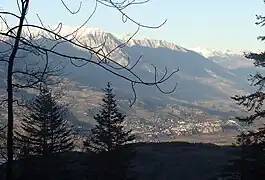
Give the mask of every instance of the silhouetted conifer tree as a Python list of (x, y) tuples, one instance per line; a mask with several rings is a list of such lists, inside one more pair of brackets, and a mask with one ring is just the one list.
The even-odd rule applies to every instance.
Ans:
[[(22, 131), (15, 132), (15, 138), (20, 154), (20, 158), (25, 159), (25, 162), (29, 162), (27, 158), (31, 155), (35, 155), (40, 156), (38, 162), (31, 163), (31, 165), (40, 168), (40, 170), (44, 179), (50, 177), (52, 173), (51, 171), (58, 170), (58, 162), (53, 161), (53, 157), (59, 153), (71, 151), (74, 147), (72, 132), (68, 126), (65, 118), (66, 112), (64, 108), (56, 103), (55, 99), (47, 88), (41, 88), (39, 94), (33, 102), (29, 103), (27, 107), (30, 113), (22, 119), (21, 126)], [(46, 168), (45, 172), (42, 171), (41, 168)]]
[(25, 143), (29, 148), (29, 154), (43, 155), (44, 156), (53, 154), (72, 150), (74, 146), (73, 142), (73, 138), (71, 129), (67, 125), (67, 121), (65, 118), (65, 109), (57, 104), (54, 97), (50, 93), (47, 88), (41, 88), (40, 93), (33, 102), (28, 105), (29, 115), (30, 116), (26, 116), (22, 119), (21, 126), (23, 132), (16, 132), (16, 139), (18, 143), (23, 145), (22, 147), (25, 151)]
[(131, 145), (123, 146), (136, 138), (131, 134), (131, 130), (125, 130), (123, 124), (126, 116), (118, 111), (117, 105), (110, 82), (104, 90), (105, 94), (103, 101), (102, 108), (99, 113), (94, 116), (94, 118), (97, 122), (97, 125), (91, 130), (91, 134), (89, 138), (84, 142), (84, 146), (88, 152), (92, 152), (96, 153), (95, 158), (98, 165), (95, 169), (94, 174), (97, 179), (104, 179), (108, 178), (119, 179), (129, 179), (128, 170), (131, 166), (131, 161), (134, 156), (135, 152)]

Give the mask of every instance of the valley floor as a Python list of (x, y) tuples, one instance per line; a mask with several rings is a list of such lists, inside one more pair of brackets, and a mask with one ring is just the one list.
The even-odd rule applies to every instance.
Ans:
[(219, 132), (221, 133), (206, 134), (186, 136), (182, 136), (176, 137), (174, 141), (170, 141), (172, 142), (177, 141), (183, 141), (193, 143), (210, 143), (222, 146), (225, 145), (233, 145), (231, 144), (235, 143), (236, 139), (235, 140), (237, 133), (235, 132)]

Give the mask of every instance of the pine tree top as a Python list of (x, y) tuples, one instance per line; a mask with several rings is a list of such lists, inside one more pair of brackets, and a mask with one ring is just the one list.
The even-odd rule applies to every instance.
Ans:
[(125, 144), (135, 139), (133, 138), (136, 138), (132, 135), (130, 130), (126, 131), (124, 125), (125, 117), (127, 117), (120, 112), (119, 112), (113, 91), (109, 82), (104, 90), (105, 94), (102, 100), (103, 103), (101, 104), (102, 108), (93, 118), (97, 121), (97, 125), (91, 131), (91, 139), (86, 143), (84, 145), (93, 151), (110, 151), (120, 147)]

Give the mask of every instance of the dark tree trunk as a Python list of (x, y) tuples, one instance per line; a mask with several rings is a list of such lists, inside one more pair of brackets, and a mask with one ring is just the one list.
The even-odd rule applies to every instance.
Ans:
[(8, 126), (7, 145), (7, 154), (8, 158), (7, 163), (7, 177), (6, 175), (7, 180), (12, 180), (13, 168), (13, 130), (13, 97), (12, 78), (12, 71), (13, 63), (10, 63), (14, 61), (9, 61), (8, 71), (7, 82), (8, 103)]
[(6, 180), (13, 180), (13, 124), (14, 120), (13, 111), (13, 81), (12, 83), (13, 70), (14, 60), (16, 56), (18, 49), (22, 31), (24, 19), (28, 8), (29, 0), (23, 3), (23, 4), (19, 25), (16, 36), (12, 52), (9, 58), (8, 66), (7, 81), (8, 104), (8, 124), (7, 143), (7, 154), (8, 158), (7, 163)]

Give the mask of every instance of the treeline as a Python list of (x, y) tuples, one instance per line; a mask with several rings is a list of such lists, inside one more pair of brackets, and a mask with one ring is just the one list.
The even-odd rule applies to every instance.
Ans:
[[(27, 103), (26, 110), (20, 124), (20, 129), (14, 132), (15, 141), (14, 152), (17, 158), (14, 165), (19, 164), (19, 166), (15, 172), (14, 179), (41, 179), (45, 180), (70, 179), (79, 179), (79, 177), (83, 179), (105, 179), (111, 177), (117, 180), (122, 179), (132, 179), (129, 171), (132, 166), (131, 161), (135, 154), (134, 149), (130, 146), (123, 146), (133, 141), (135, 137), (131, 132), (125, 130), (123, 124), (126, 116), (119, 112), (113, 91), (109, 82), (107, 86), (104, 90), (105, 95), (102, 101), (101, 110), (93, 117), (98, 123), (90, 132), (83, 142), (83, 150), (87, 155), (87, 160), (82, 160), (82, 162), (75, 162), (75, 164), (79, 164), (82, 168), (82, 178), (78, 172), (70, 171), (79, 167), (70, 167), (66, 168), (67, 160), (67, 153), (73, 152), (75, 145), (75, 140), (73, 128), (67, 120), (67, 109), (63, 106), (57, 103), (56, 98), (48, 87), (40, 87), (39, 93), (33, 101)], [(74, 157), (74, 161), (78, 161), (78, 159)]]

